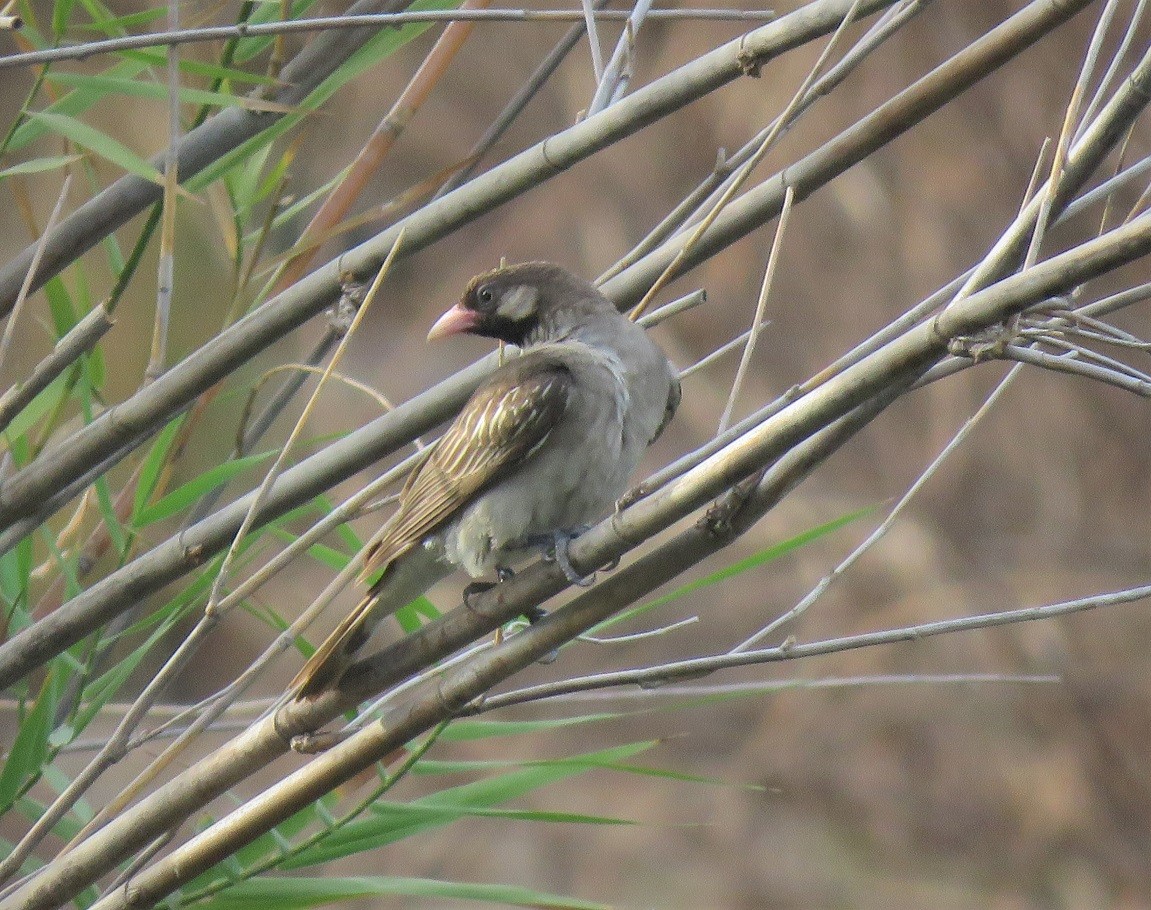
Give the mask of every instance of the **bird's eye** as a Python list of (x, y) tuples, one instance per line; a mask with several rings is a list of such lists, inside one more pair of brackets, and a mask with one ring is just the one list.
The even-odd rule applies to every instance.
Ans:
[(478, 290), (477, 296), (480, 302), (487, 304), (492, 303), (495, 295), (491, 288), (485, 286)]

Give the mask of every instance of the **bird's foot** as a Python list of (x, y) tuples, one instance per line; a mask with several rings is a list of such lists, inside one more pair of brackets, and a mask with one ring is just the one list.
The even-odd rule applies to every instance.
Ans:
[(588, 529), (591, 525), (585, 525), (571, 530), (556, 530), (548, 534), (529, 538), (528, 543), (544, 547), (544, 560), (555, 562), (561, 569), (569, 582), (581, 587), (589, 587), (595, 582), (595, 572), (581, 577), (571, 564), (568, 554), (570, 542)]

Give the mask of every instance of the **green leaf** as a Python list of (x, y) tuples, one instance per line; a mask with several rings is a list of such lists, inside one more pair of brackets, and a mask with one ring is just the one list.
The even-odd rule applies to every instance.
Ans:
[(33, 159), (13, 166), (0, 171), (0, 178), (44, 172), (66, 166), (80, 159), (79, 155), (62, 155), (60, 156), (51, 156)]
[[(256, 151), (291, 131), (310, 113), (317, 109), (339, 89), (356, 77), (389, 56), (431, 27), (432, 23), (409, 23), (399, 29), (385, 28), (351, 57), (300, 103), (296, 112), (283, 117), (270, 127), (219, 158), (186, 182), (186, 187), (193, 192), (199, 191), (212, 183), (237, 164), (246, 160)], [(459, 3), (442, 0), (418, 0), (406, 8), (411, 11), (454, 9)]]
[(395, 618), (404, 633), (409, 634), (419, 629), (425, 622), (439, 618), (442, 614), (431, 601), (425, 595), (420, 597), (396, 611)]
[(228, 482), (251, 467), (264, 461), (276, 454), (273, 450), (225, 462), (217, 465), (171, 492), (155, 503), (142, 509), (136, 517), (136, 526), (139, 528), (171, 516), (190, 506), (203, 496)]
[(11, 806), (25, 785), (39, 776), (49, 754), (48, 740), (53, 726), (55, 714), (63, 684), (63, 675), (60, 662), (52, 661), (33, 708), (22, 720), (0, 776), (0, 815)]
[[(180, 62), (180, 72), (204, 77), (210, 80), (220, 80), (243, 83), (274, 86), (279, 84), (276, 79), (259, 73), (252, 73), (211, 63), (182, 58)], [(121, 51), (119, 56), (148, 66), (159, 68), (167, 67), (167, 57), (163, 53), (146, 49)]]
[[(71, 88), (84, 86), (103, 91), (110, 95), (116, 94), (131, 97), (139, 97), (166, 103), (169, 99), (168, 87), (162, 83), (109, 76), (88, 76), (53, 72), (45, 78)], [(182, 87), (178, 91), (179, 102), (190, 104), (230, 107), (242, 107), (246, 109), (287, 113), (290, 108), (272, 103), (226, 93)]]
[(76, 368), (74, 367), (58, 376), (27, 405), (12, 421), (3, 435), (8, 439), (10, 448), (15, 448), (15, 440), (21, 439), (42, 419), (57, 408), (62, 399), (68, 395), (73, 385), (73, 375)]
[(455, 721), (442, 732), (440, 738), (445, 741), (471, 741), (496, 737), (526, 735), (541, 732), (548, 732), (573, 726), (620, 718), (623, 714), (606, 712), (596, 714), (562, 718), (552, 718), (539, 720), (509, 721), (468, 719)]
[(127, 555), (129, 542), (123, 526), (116, 512), (107, 484), (107, 476), (103, 475), (97, 478), (94, 484), (97, 495), (97, 504), (110, 538), (117, 554), (122, 559)]
[[(244, 37), (236, 42), (233, 57), (236, 62), (241, 64), (249, 61), (270, 47), (274, 40), (274, 36), (257, 36)], [(265, 2), (257, 8), (246, 23), (250, 25), (272, 22), (280, 19), (280, 2)], [(301, 17), (315, 4), (316, 0), (294, 0), (286, 18), (290, 21)]]
[(29, 572), (22, 555), (31, 547), (31, 537), (26, 537), (21, 542), (21, 546), (0, 556), (0, 593), (7, 607), (3, 614), (10, 633), (23, 629), (28, 623), (25, 600), (29, 577)]
[(777, 559), (830, 533), (874, 511), (874, 506), (868, 506), (810, 529), (699, 579), (694, 580), (654, 600), (623, 612), (592, 629), (593, 633), (607, 628), (710, 586)]
[[(63, 794), (73, 783), (73, 779), (55, 766), (48, 766), (44, 772), (44, 780), (58, 795)], [(71, 815), (81, 824), (85, 824), (92, 820), (95, 814), (88, 800), (81, 798), (74, 803), (71, 810)], [(75, 830), (68, 833), (65, 837), (65, 841), (69, 840), (79, 832), (79, 824)], [(65, 737), (60, 742), (71, 742), (74, 737)]]
[[(47, 807), (41, 802), (26, 797), (22, 797), (17, 800), (15, 807), (27, 821), (35, 822), (45, 814)], [(52, 834), (65, 842), (76, 836), (82, 828), (83, 823), (71, 816), (66, 816), (52, 827)], [(51, 769), (46, 769), (46, 777)]]
[[(306, 552), (319, 563), (332, 570), (337, 572), (346, 567), (351, 558), (347, 553), (319, 543), (310, 545)], [(297, 535), (277, 525), (268, 526), (267, 530), (276, 537), (289, 543), (293, 543), (298, 539)]]
[(284, 863), (283, 868), (298, 868), (328, 861), (379, 847), (452, 822), (473, 810), (490, 808), (534, 791), (544, 786), (596, 768), (610, 768), (613, 764), (655, 746), (655, 741), (645, 741), (553, 761), (531, 762), (497, 776), (444, 789), (406, 805), (380, 801), (371, 806), (372, 817), (355, 820), (334, 831), (322, 841), (304, 850)]
[[(363, 542), (349, 524), (345, 523), (338, 526), (336, 532), (341, 539), (348, 553), (357, 553), (363, 546)], [(321, 494), (313, 498), (312, 503), (317, 513), (322, 516), (327, 516), (334, 510), (335, 506), (329, 498)]]
[(163, 182), (162, 176), (156, 168), (117, 140), (79, 120), (58, 114), (43, 112), (31, 112), (30, 117), (45, 124), (49, 129), (104, 158), (126, 171), (159, 184)]
[(198, 905), (216, 910), (265, 910), (272, 907), (282, 910), (311, 907), (338, 901), (375, 897), (410, 897), (428, 899), (446, 899), (479, 901), (507, 906), (517, 906), (555, 910), (611, 910), (607, 905), (544, 893), (521, 887), (497, 884), (444, 882), (427, 879), (395, 877), (273, 877), (269, 876), (237, 883)]
[(53, 11), (53, 31), (55, 36), (60, 37), (66, 33), (68, 27), (74, 0), (55, 0)]
[(186, 416), (180, 415), (169, 422), (157, 436), (149, 450), (141, 469), (140, 475), (135, 493), (131, 522), (134, 526), (139, 524), (139, 518), (154, 493), (170, 449)]
[(67, 287), (59, 276), (55, 276), (45, 283), (44, 289), (53, 319), (53, 324), (57, 336), (61, 337), (74, 327), (78, 320), (75, 304)]
[(82, 24), (76, 27), (84, 31), (98, 32), (109, 35), (120, 35), (129, 33), (155, 21), (164, 19), (168, 12), (163, 5), (136, 13), (117, 17), (101, 17), (98, 21)]
[[(85, 85), (50, 105), (43, 113), (68, 117), (77, 117), (105, 97), (104, 93)], [(26, 146), (45, 134), (49, 128), (46, 122), (35, 119), (27, 119), (14, 131), (8, 147), (8, 151), (16, 151)], [(124, 61), (109, 69), (106, 73), (128, 79), (134, 77), (147, 67), (146, 63), (134, 61)]]

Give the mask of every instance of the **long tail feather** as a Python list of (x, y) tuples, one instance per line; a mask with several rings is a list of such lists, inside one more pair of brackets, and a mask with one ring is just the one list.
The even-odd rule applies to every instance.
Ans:
[(351, 655), (366, 637), (363, 627), (379, 596), (377, 588), (373, 587), (312, 655), (289, 685), (289, 689), (296, 700), (313, 696), (335, 684), (351, 662)]

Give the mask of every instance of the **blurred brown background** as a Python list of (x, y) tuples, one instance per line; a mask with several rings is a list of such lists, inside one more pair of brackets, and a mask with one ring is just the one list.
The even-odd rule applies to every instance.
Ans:
[[(475, 820), (434, 832), (333, 871), (506, 882), (639, 908), (1151, 908), (1149, 617), (1144, 604), (1074, 617), (725, 674), (706, 683), (970, 673), (1059, 674), (1060, 683), (876, 682), (741, 698), (697, 708), (650, 712), (557, 735), (444, 746), (439, 756), (536, 759), (657, 736), (667, 740), (639, 762), (722, 779), (726, 787), (593, 772), (533, 797), (526, 805), (633, 819), (636, 826), (604, 827)], [(1027, 374), (928, 486), (893, 532), (788, 631), (806, 640), (1062, 600), (1145, 582), (1148, 574), (1148, 405), (1122, 392), (1062, 376)], [(801, 381), (976, 261), (1011, 221), (1044, 138), (1056, 135), (1098, 10), (1096, 6), (794, 211), (763, 335), (737, 417)], [(498, 262), (548, 257), (591, 277), (605, 270), (711, 169), (718, 147), (738, 148), (786, 104), (819, 52), (804, 48), (577, 167), (401, 264), (342, 369), (400, 401), (487, 350), (479, 340), (424, 349), (423, 332), (473, 274)], [(917, 394), (892, 409), (708, 570), (866, 504), (882, 507), (904, 491), (1005, 371), (991, 363)], [(650, 622), (699, 615), (690, 629), (628, 645), (580, 646), (526, 680), (644, 664), (728, 648), (795, 603), (871, 530), (866, 519), (772, 565), (674, 603)], [(478, 27), (448, 78), (403, 136), (371, 202), (378, 203), (461, 158), (563, 30), (562, 25), (507, 25)], [(938, 0), (802, 121), (760, 169), (761, 178), (815, 147), (1013, 11), (1014, 4)], [(678, 290), (707, 287), (710, 303), (658, 330), (659, 341), (685, 366), (747, 327), (773, 235), (765, 228), (677, 283)], [(340, 96), (305, 127), (291, 190), (303, 194), (348, 163), (431, 44), (430, 34)], [(227, 264), (212, 206), (185, 206), (177, 280), (176, 357), (204, 341), (228, 305)], [(581, 45), (501, 144), (500, 158), (575, 119), (594, 91), (586, 45)], [(736, 354), (688, 381), (680, 417), (649, 462), (653, 468), (713, 434), (738, 361)], [(735, 24), (646, 25), (639, 42), (639, 85), (739, 33)], [(153, 291), (147, 278), (124, 303), (107, 345), (116, 396), (135, 388), (146, 360)], [(235, 616), (225, 634), (231, 646), (204, 653), (177, 699), (192, 699), (260, 650), (270, 634), (251, 617)], [(141, 152), (161, 148), (163, 107), (135, 102), (101, 110), (95, 121)], [(377, 414), (374, 403), (337, 388), (311, 434), (340, 432)], [(302, 564), (263, 591), (264, 603), (290, 605), (328, 580), (313, 564)], [(672, 701), (658, 695), (522, 709), (510, 717), (649, 707)], [(199, 441), (202, 463), (221, 455), (235, 427), (239, 394), (218, 406), (217, 438)], [(28, 241), (24, 225), (7, 198), (0, 212), (0, 258), (7, 260)], [(24, 73), (0, 79), (0, 112), (8, 123), (30, 80)], [(58, 186), (57, 177), (29, 180), (43, 225)], [(250, 372), (307, 349), (312, 329)], [(1142, 311), (1119, 317), (1126, 328), (1147, 335)], [(90, 258), (97, 293), (110, 284), (99, 259)], [(450, 607), (460, 579), (451, 579), (439, 599)], [(44, 334), (26, 331), (29, 360)]]

